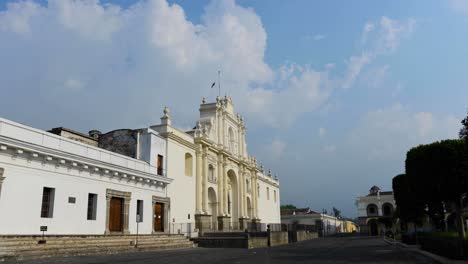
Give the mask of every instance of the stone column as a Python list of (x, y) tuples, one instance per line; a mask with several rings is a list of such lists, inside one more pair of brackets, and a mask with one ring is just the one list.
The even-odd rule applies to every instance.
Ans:
[(202, 211), (202, 187), (201, 176), (202, 178), (201, 171), (202, 167), (201, 154), (201, 149), (200, 151), (201, 146), (197, 146), (196, 157), (196, 214), (200, 214)]
[(0, 168), (0, 196), (1, 198), (2, 185), (5, 178), (4, 176), (3, 178), (4, 170), (3, 168)]
[(243, 157), (243, 148), (242, 133), (242, 129), (239, 125), (238, 130), (238, 156)]
[(217, 122), (218, 138), (218, 145), (221, 145), (222, 143), (222, 134), (223, 136), (222, 131), (222, 111), (220, 110), (218, 110)]
[(245, 138), (245, 128), (246, 127), (242, 128), (242, 135), (243, 149), (244, 153), (243, 151), (243, 156), (246, 157), (247, 157), (247, 146)]
[(258, 218), (258, 214), (257, 210), (258, 206), (258, 201), (257, 184), (257, 177), (256, 175), (252, 177), (253, 184), (254, 188), (254, 195), (252, 201), (252, 212), (253, 218)]
[(223, 174), (224, 170), (223, 165), (223, 157), (221, 153), (219, 156), (218, 154), (217, 169), (217, 174), (218, 174), (217, 178), (218, 198), (218, 216), (220, 216), (224, 215), (223, 203), (224, 197), (223, 192), (224, 194), (223, 187)]
[(207, 214), (208, 210), (207, 209), (207, 176), (208, 172), (207, 155), (207, 147), (203, 148), (202, 157), (202, 210), (204, 214)]
[(228, 194), (228, 190), (227, 179), (228, 177), (227, 172), (228, 166), (227, 168), (228, 163), (226, 159), (226, 157), (223, 162), (223, 167), (224, 171), (223, 176), (223, 191), (224, 199), (223, 197), (224, 206), (223, 204), (224, 214), (227, 215), (228, 213), (228, 198), (227, 200)]
[(109, 225), (110, 208), (110, 204), (111, 196), (107, 195), (106, 196), (106, 219), (105, 234), (110, 234)]
[(239, 184), (238, 182), (239, 188), (239, 200), (240, 208), (239, 218), (244, 218), (245, 214), (244, 213), (244, 202), (245, 192), (244, 187), (245, 189), (244, 170), (241, 164), (241, 166), (239, 168)]
[(124, 208), (123, 225), (123, 233), (126, 234), (130, 234), (129, 229), (129, 215), (130, 199), (126, 198), (124, 200)]
[(226, 142), (226, 136), (225, 132), (226, 122), (226, 118), (223, 112), (222, 121), (222, 144), (225, 146), (229, 144), (229, 142)]

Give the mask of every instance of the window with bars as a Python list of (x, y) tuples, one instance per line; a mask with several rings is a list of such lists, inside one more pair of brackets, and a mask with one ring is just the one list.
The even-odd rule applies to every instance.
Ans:
[(44, 187), (43, 190), (42, 200), (41, 213), (41, 218), (51, 218), (53, 217), (54, 197), (55, 192), (55, 188)]
[(137, 200), (137, 213), (136, 211), (137, 217), (137, 221), (139, 222), (143, 222), (143, 200)]
[(89, 193), (88, 195), (88, 199), (87, 216), (87, 220), (96, 220), (97, 210), (97, 194)]

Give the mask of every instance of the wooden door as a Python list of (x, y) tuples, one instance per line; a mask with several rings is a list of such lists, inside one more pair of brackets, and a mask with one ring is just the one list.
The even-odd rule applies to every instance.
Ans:
[(164, 232), (164, 204), (160, 203), (155, 203), (154, 206), (154, 231), (157, 232)]
[(119, 198), (112, 197), (110, 201), (109, 223), (109, 231), (114, 232), (122, 232), (123, 230), (123, 199)]

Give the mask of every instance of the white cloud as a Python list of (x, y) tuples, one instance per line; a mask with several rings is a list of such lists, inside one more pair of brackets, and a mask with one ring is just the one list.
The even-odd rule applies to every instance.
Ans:
[(367, 41), (368, 34), (375, 29), (375, 27), (374, 23), (368, 22), (364, 25), (364, 26), (361, 38), (361, 40), (363, 44)]
[(323, 151), (327, 153), (335, 153), (336, 151), (336, 146), (334, 145), (328, 145), (323, 147)]
[(396, 51), (402, 39), (410, 36), (414, 29), (415, 24), (415, 20), (411, 18), (404, 22), (393, 20), (387, 17), (383, 16), (380, 20), (379, 24), (375, 24), (370, 22), (366, 23), (363, 29), (361, 40), (363, 46), (360, 54), (351, 56), (347, 61), (346, 59), (347, 68), (341, 86), (346, 89), (351, 87), (362, 71), (365, 66), (371, 64), (374, 59), (378, 56)]
[(326, 135), (327, 132), (325, 128), (321, 127), (320, 127), (318, 131), (319, 137), (322, 138)]
[(303, 36), (303, 39), (307, 41), (311, 41), (311, 40), (315, 41), (319, 41), (325, 39), (325, 36), (321, 34), (317, 34), (313, 35), (307, 35)]
[(30, 28), (31, 18), (37, 15), (41, 11), (41, 7), (37, 4), (33, 2), (29, 1), (23, 1), (19, 2), (12, 2), (7, 4), (7, 11), (0, 12), (0, 30), (7, 31), (11, 31), (18, 34), (23, 35), (29, 35), (31, 30)]
[(369, 112), (363, 116), (357, 126), (351, 133), (348, 139), (348, 143), (357, 155), (363, 155), (367, 156), (369, 160), (380, 160), (402, 158), (411, 147), (432, 142), (438, 140), (450, 138), (457, 138), (457, 134), (459, 127), (459, 120), (451, 116), (436, 116), (430, 112), (412, 112), (406, 107), (398, 103), (396, 103), (390, 107), (374, 110)]
[(67, 90), (74, 91), (79, 91), (83, 89), (84, 88), (84, 84), (79, 80), (73, 79), (68, 79), (64, 82), (64, 86)]
[(372, 61), (373, 57), (372, 53), (367, 52), (363, 52), (361, 55), (357, 56), (353, 56), (346, 62), (347, 66), (347, 71), (343, 81), (342, 87), (346, 89), (351, 87), (354, 83), (354, 82), (361, 72), (364, 67)]
[(325, 36), (320, 34), (316, 34), (318, 35), (314, 35), (313, 39), (316, 41), (317, 41), (321, 40), (325, 38)]
[(462, 14), (468, 14), (468, 0), (450, 0), (449, 2), (451, 7), (453, 10)]
[(390, 72), (390, 65), (386, 64), (388, 65), (378, 66), (380, 67), (374, 67), (370, 69), (364, 74), (365, 76), (363, 79), (368, 86), (372, 88), (376, 88), (380, 87), (384, 83), (388, 76)]
[(278, 138), (274, 138), (268, 145), (264, 147), (264, 154), (272, 159), (276, 159), (280, 158), (283, 154), (285, 150), (286, 146), (286, 143)]
[[(0, 82), (13, 90), (8, 92), (12, 100), (24, 100), (24, 94), (36, 94), (38, 100), (30, 102), (31, 109), (41, 108), (44, 114), (52, 113), (49, 122), (56, 120), (67, 120), (70, 115), (83, 116), (93, 116), (95, 120), (82, 120), (83, 124), (73, 124), (77, 127), (97, 127), (103, 130), (123, 126), (133, 127), (158, 122), (160, 109), (167, 104), (171, 108), (176, 125), (191, 127), (197, 115), (193, 111), (200, 101), (192, 99), (206, 97), (213, 102), (217, 91), (208, 87), (216, 78), (217, 69), (221, 69), (222, 94), (232, 95), (238, 111), (244, 114), (249, 125), (265, 125), (277, 128), (287, 128), (303, 113), (313, 111), (325, 105), (334, 89), (339, 86), (350, 87), (361, 72), (363, 67), (371, 62), (375, 52), (363, 52), (359, 55), (350, 57), (344, 77), (330, 78), (328, 71), (333, 65), (329, 65), (323, 70), (318, 70), (306, 65), (290, 63), (273, 70), (264, 60), (267, 41), (267, 35), (260, 18), (252, 9), (237, 5), (234, 0), (213, 1), (206, 7), (200, 23), (196, 24), (188, 20), (181, 6), (161, 0), (140, 1), (125, 9), (113, 4), (103, 4), (96, 0), (50, 0), (47, 5), (41, 6), (31, 1), (8, 4), (5, 11), (0, 12), (0, 72)], [(389, 41), (397, 41), (401, 30), (387, 30), (392, 36)], [(53, 110), (58, 107), (69, 109), (68, 115)], [(395, 23), (386, 22), (386, 28), (396, 28)], [(323, 39), (324, 35), (316, 34), (315, 39)], [(86, 102), (87, 107), (82, 107), (82, 102)]]

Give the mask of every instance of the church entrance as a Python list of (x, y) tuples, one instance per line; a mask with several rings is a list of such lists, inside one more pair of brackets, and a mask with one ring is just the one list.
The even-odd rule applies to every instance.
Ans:
[(109, 222), (109, 231), (114, 232), (122, 232), (123, 230), (123, 200), (122, 198), (112, 197), (110, 200)]
[(157, 232), (164, 232), (164, 204), (162, 203), (155, 203), (154, 206), (154, 231)]
[(228, 178), (228, 192), (227, 199), (228, 213), (231, 217), (231, 221), (232, 229), (238, 229), (239, 227), (239, 203), (237, 179), (237, 176), (233, 170), (229, 170), (227, 174)]
[(377, 236), (378, 234), (378, 224), (376, 220), (374, 219), (370, 221), (369, 220), (370, 231), (370, 235), (373, 236)]

